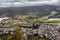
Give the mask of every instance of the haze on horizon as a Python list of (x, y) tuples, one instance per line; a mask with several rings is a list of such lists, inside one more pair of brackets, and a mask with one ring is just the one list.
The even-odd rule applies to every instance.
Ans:
[(0, 7), (10, 7), (14, 6), (12, 7), (19, 6), (30, 6), (43, 5), (47, 4), (50, 5), (55, 5), (59, 6), (60, 4), (60, 0), (0, 0)]

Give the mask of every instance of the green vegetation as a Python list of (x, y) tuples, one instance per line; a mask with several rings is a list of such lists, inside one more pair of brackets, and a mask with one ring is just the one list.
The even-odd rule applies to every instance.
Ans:
[(26, 34), (22, 32), (21, 33), (21, 28), (16, 28), (18, 29), (14, 30), (13, 34), (14, 32), (14, 35), (10, 34), (1, 34), (0, 37), (1, 40), (23, 40), (21, 39), (26, 40)]
[[(1, 27), (11, 27), (15, 25), (32, 25), (33, 22), (38, 23), (60, 23), (60, 21), (56, 20), (53, 20), (49, 21), (49, 19), (42, 18), (35, 16), (37, 15), (30, 14), (26, 14), (28, 15), (17, 15), (10, 19), (6, 19), (1, 21), (0, 24)], [(31, 16), (32, 15), (34, 16)]]

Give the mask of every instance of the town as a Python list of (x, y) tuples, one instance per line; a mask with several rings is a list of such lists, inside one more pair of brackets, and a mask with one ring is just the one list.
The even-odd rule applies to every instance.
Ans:
[[(57, 39), (60, 40), (59, 38), (60, 38), (60, 23), (35, 23), (34, 22), (31, 25), (26, 24), (26, 25), (18, 25), (14, 23), (14, 25), (8, 26), (8, 23), (11, 22), (11, 18), (8, 19), (8, 17), (6, 17), (1, 20), (1, 24), (0, 24), (0, 34), (11, 34), (14, 35), (14, 31), (16, 28), (21, 28), (21, 31), (26, 34), (26, 40), (30, 40), (28, 39), (28, 35), (34, 35), (34, 36), (38, 36), (38, 38), (42, 38), (42, 37), (45, 37), (48, 38), (49, 40), (57, 40)], [(3, 25), (6, 25), (7, 24), (7, 26), (6, 27), (3, 27)], [(7, 20), (8, 20), (8, 21)], [(2, 24), (2, 25), (1, 25)], [(10, 25), (10, 24), (9, 24)], [(7, 26), (8, 26), (8, 27)], [(12, 26), (12, 27), (11, 27)], [(58, 38), (57, 38), (58, 37)]]

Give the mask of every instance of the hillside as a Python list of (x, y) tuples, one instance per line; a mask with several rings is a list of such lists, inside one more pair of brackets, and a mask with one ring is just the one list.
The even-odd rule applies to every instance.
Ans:
[(60, 19), (60, 9), (57, 8), (60, 8), (60, 7), (56, 6), (48, 5), (43, 5), (41, 6), (34, 6), (22, 7), (12, 7), (4, 8), (0, 8), (0, 15), (9, 16), (14, 16), (19, 14), (22, 15), (29, 14), (27, 13), (32, 12), (34, 14), (36, 11), (38, 13), (37, 16), (41, 17), (49, 15), (51, 12), (52, 11), (57, 11), (58, 13), (53, 17), (59, 17)]

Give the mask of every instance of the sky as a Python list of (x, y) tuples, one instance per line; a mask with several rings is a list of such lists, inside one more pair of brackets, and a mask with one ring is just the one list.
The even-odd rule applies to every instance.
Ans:
[(55, 5), (59, 6), (60, 4), (60, 0), (0, 0), (0, 7), (10, 7), (15, 6), (13, 7), (18, 6), (30, 6), (43, 5), (47, 4), (50, 5)]

